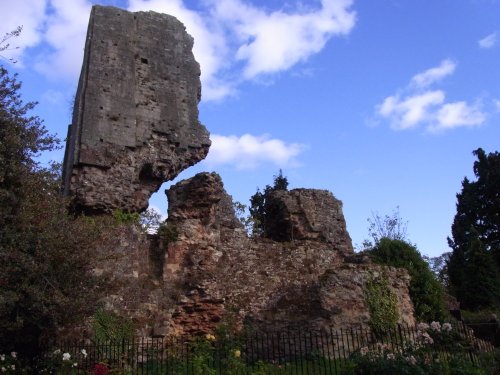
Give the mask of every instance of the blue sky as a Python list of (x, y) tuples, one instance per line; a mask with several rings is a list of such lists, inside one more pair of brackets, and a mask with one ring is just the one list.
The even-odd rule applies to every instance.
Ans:
[[(199, 171), (216, 171), (222, 176), (227, 192), (245, 205), (257, 188), (272, 183), (272, 177), (281, 168), (289, 180), (291, 188), (301, 187), (327, 189), (343, 202), (348, 229), (355, 244), (360, 244), (367, 235), (367, 219), (374, 212), (389, 214), (399, 205), (401, 217), (408, 221), (408, 237), (422, 253), (434, 256), (449, 250), (446, 241), (455, 212), (455, 202), (464, 176), (472, 177), (473, 151), (480, 146), (488, 152), (500, 150), (500, 0), (302, 0), (200, 0), (98, 0), (0, 0), (1, 35), (20, 25), (24, 27), (22, 36), (11, 42), (20, 49), (3, 52), (6, 57), (15, 57), (19, 61), (9, 69), (18, 72), (23, 84), (24, 99), (39, 101), (36, 111), (50, 131), (65, 137), (80, 68), (89, 13), (92, 4), (112, 5), (131, 10), (154, 10), (172, 14), (181, 20), (195, 39), (195, 56), (201, 65), (203, 89), (199, 117), (211, 133), (213, 145), (206, 160), (183, 172), (175, 181), (190, 177)], [(149, 203), (166, 212), (165, 184)], [(63, 150), (42, 156), (42, 160), (62, 160)]]

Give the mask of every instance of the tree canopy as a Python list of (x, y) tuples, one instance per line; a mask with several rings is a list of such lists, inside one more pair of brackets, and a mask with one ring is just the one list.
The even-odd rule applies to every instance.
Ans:
[(255, 236), (259, 236), (266, 237), (266, 232), (267, 224), (270, 219), (266, 209), (266, 202), (271, 192), (280, 190), (287, 191), (288, 189), (288, 178), (282, 175), (284, 174), (280, 168), (278, 175), (273, 176), (274, 179), (273, 186), (267, 185), (262, 192), (258, 188), (256, 193), (250, 198), (250, 209), (249, 207), (250, 214), (253, 224), (252, 234)]
[(471, 182), (466, 176), (462, 182), (462, 190), (457, 195), (456, 213), (452, 226), (452, 238), (447, 239), (452, 252), (447, 264), (447, 268), (450, 287), (450, 291), (460, 301), (463, 308), (474, 310), (489, 307), (498, 306), (500, 302), (500, 203), (500, 155), (497, 151), (488, 154), (480, 148), (472, 152), (478, 159), (474, 162), (473, 169), (476, 180)]
[(89, 264), (91, 257), (89, 252), (99, 232), (98, 225), (85, 217), (77, 218), (68, 215), (64, 199), (60, 197), (60, 174), (57, 166), (43, 167), (35, 160), (40, 152), (54, 149), (58, 144), (57, 138), (49, 134), (39, 118), (30, 114), (36, 103), (24, 103), (20, 95), (21, 84), (15, 75), (10, 75), (5, 67), (0, 65), (0, 265), (0, 347), (5, 351), (16, 350), (30, 356), (36, 354), (40, 339), (45, 335), (51, 335), (64, 325), (77, 322), (90, 314), (96, 305), (88, 302), (95, 300), (96, 283)]

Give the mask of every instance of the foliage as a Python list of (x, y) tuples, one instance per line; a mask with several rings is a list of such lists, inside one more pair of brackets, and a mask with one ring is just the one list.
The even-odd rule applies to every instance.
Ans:
[(61, 375), (73, 375), (79, 373), (79, 365), (84, 361), (88, 354), (85, 350), (82, 350), (77, 353), (71, 354), (68, 352), (64, 352), (59, 349), (45, 354), (36, 364), (35, 369), (36, 373), (44, 374), (45, 373)]
[(470, 375), (484, 375), (491, 374), (498, 370), (498, 361), (482, 354), (476, 358), (474, 362), (469, 359), (474, 352), (470, 337), (457, 331), (448, 323), (441, 324), (435, 321), (430, 324), (418, 324), (416, 336), (401, 347), (400, 345), (395, 346), (379, 343), (361, 348), (350, 356), (350, 363), (341, 371), (341, 375), (374, 375), (397, 374), (420, 375), (428, 374), (443, 375), (453, 375), (457, 374)]
[(236, 201), (234, 202), (233, 203), (233, 207), (235, 214), (237, 218), (244, 227), (247, 233), (248, 234), (252, 234), (253, 229), (255, 226), (255, 219), (251, 215), (247, 215), (246, 210), (247, 212), (247, 206), (241, 203), (241, 202)]
[(178, 237), (178, 233), (177, 228), (175, 225), (166, 223), (164, 223), (160, 225), (160, 226), (157, 233), (160, 238), (168, 242), (173, 242), (177, 241)]
[(451, 256), (451, 252), (446, 252), (436, 257), (431, 257), (424, 256), (423, 259), (428, 263), (430, 267), (437, 279), (443, 286), (444, 288), (448, 288), (449, 284), (448, 275), (448, 270), (447, 265)]
[(95, 340), (100, 341), (114, 341), (131, 340), (134, 336), (134, 330), (132, 322), (128, 319), (117, 315), (111, 312), (100, 309), (94, 315), (92, 321), (92, 327)]
[(117, 209), (113, 210), (112, 215), (117, 225), (132, 224), (139, 224), (140, 217), (140, 213), (132, 212), (132, 213), (124, 211), (120, 209)]
[(364, 296), (370, 312), (370, 319), (369, 324), (375, 334), (380, 335), (387, 330), (392, 328), (396, 325), (399, 318), (398, 303), (397, 297), (394, 292), (390, 289), (388, 277), (384, 272), (376, 277), (372, 275), (371, 279), (367, 281), (364, 292)]
[(399, 206), (392, 212), (391, 216), (386, 214), (383, 218), (377, 213), (372, 213), (372, 217), (367, 219), (369, 224), (368, 229), (370, 239), (365, 239), (362, 244), (365, 249), (369, 249), (375, 246), (377, 246), (382, 238), (387, 238), (393, 240), (407, 241), (407, 222), (404, 222), (399, 213)]
[(66, 203), (59, 195), (60, 171), (57, 165), (43, 169), (35, 159), (41, 152), (56, 149), (58, 140), (49, 134), (38, 117), (29, 115), (36, 103), (23, 103), (19, 93), (21, 86), (16, 76), (10, 76), (5, 68), (0, 66), (0, 265), (0, 346), (5, 350), (17, 350), (22, 354), (33, 356), (39, 350), (39, 339), (53, 335), (60, 327), (78, 322), (93, 312), (94, 304), (88, 302), (97, 299), (96, 277), (92, 274), (89, 262), (92, 258), (90, 252), (101, 231), (98, 224), (83, 217), (77, 218), (67, 215)]
[(266, 204), (269, 196), (272, 192), (281, 190), (286, 191), (288, 190), (288, 179), (283, 174), (280, 168), (278, 175), (272, 176), (274, 177), (273, 186), (268, 185), (267, 184), (262, 193), (258, 188), (256, 193), (250, 198), (250, 205), (249, 209), (250, 215), (250, 220), (252, 224), (252, 234), (255, 236), (266, 237), (268, 221), (270, 220), (267, 213)]
[(18, 374), (23, 374), (28, 372), (23, 371), (23, 365), (20, 361), (17, 355), (17, 352), (12, 352), (6, 354), (0, 353), (0, 373), (5, 375)]
[(159, 228), (163, 223), (162, 216), (160, 212), (153, 208), (149, 208), (140, 214), (139, 218), (139, 222), (142, 229), (147, 233), (153, 233), (157, 232)]
[(496, 306), (500, 304), (500, 194), (500, 152), (494, 152), (487, 154), (480, 148), (472, 153), (478, 158), (474, 163), (473, 170), (477, 181), (470, 181), (466, 177), (462, 182), (462, 190), (457, 196), (457, 211), (452, 226), (452, 238), (448, 238), (449, 245), (453, 250), (447, 265), (447, 269), (450, 286), (450, 291), (461, 303), (462, 307), (472, 310)]
[(400, 240), (385, 238), (380, 238), (378, 245), (368, 252), (377, 263), (406, 269), (411, 277), (409, 289), (411, 299), (414, 305), (416, 318), (422, 321), (441, 320), (444, 316), (444, 292), (442, 287), (429, 267), (418, 251), (415, 246)]

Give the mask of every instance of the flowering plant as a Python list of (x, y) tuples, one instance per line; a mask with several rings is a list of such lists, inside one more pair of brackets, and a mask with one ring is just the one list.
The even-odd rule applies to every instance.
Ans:
[(16, 352), (12, 352), (8, 354), (0, 354), (0, 374), (10, 375), (13, 374), (19, 374), (23, 373), (21, 369), (21, 366), (17, 357), (17, 353)]
[(344, 368), (342, 374), (378, 375), (393, 374), (470, 374), (478, 375), (487, 373), (477, 367), (463, 355), (465, 349), (469, 353), (471, 338), (466, 332), (460, 332), (449, 323), (434, 322), (430, 323), (419, 323), (416, 327), (417, 331), (415, 336), (401, 347), (397, 346), (391, 347), (385, 344), (378, 343), (363, 347), (351, 355), (351, 366)]
[(48, 353), (37, 363), (36, 368), (37, 373), (44, 374), (69, 375), (77, 374), (79, 369), (79, 362), (83, 361), (87, 357), (87, 353), (84, 348), (79, 352), (71, 354), (60, 349), (56, 349)]

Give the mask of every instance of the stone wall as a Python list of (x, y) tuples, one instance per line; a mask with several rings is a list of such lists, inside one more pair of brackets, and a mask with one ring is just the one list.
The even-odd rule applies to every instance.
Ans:
[(72, 195), (75, 209), (90, 212), (109, 212), (118, 208), (125, 211), (136, 212), (146, 209), (150, 197), (163, 183), (176, 177), (181, 171), (205, 158), (210, 145), (208, 130), (199, 123), (197, 105), (201, 96), (200, 69), (192, 54), (193, 38), (186, 33), (184, 25), (172, 16), (151, 12), (132, 13), (113, 7), (93, 6), (90, 18), (83, 65), (75, 101), (72, 124), (69, 129), (64, 164), (64, 191), (66, 195)]
[(335, 251), (347, 254), (353, 252), (351, 239), (347, 231), (342, 209), (342, 202), (335, 198), (332, 193), (326, 190), (310, 189), (294, 189), (290, 191), (281, 190), (272, 192), (266, 202), (266, 210), (272, 219), (267, 225), (266, 232), (268, 237), (276, 241), (310, 240), (323, 241), (330, 244)]
[[(225, 191), (220, 177), (214, 173), (201, 173), (190, 179), (179, 182), (168, 190), (169, 210), (168, 226), (178, 232), (175, 241), (166, 242), (125, 230), (108, 245), (101, 249), (101, 268), (109, 271), (113, 286), (112, 294), (105, 299), (109, 309), (125, 313), (135, 321), (141, 334), (152, 335), (188, 334), (212, 332), (220, 322), (229, 317), (241, 327), (246, 324), (266, 330), (275, 330), (299, 326), (307, 329), (343, 328), (357, 324), (368, 325), (370, 315), (364, 300), (364, 286), (370, 275), (386, 272), (391, 282), (390, 286), (398, 297), (401, 322), (413, 324), (413, 309), (408, 292), (409, 276), (405, 270), (378, 266), (345, 252), (337, 245), (351, 242), (346, 235), (325, 241), (323, 237), (280, 241), (249, 237), (235, 216), (231, 198)], [(313, 190), (300, 192), (308, 196), (315, 196)], [(149, 242), (134, 249), (133, 241), (139, 243)], [(311, 215), (308, 208), (304, 208), (304, 215)], [(338, 221), (338, 211), (331, 216)], [(329, 196), (321, 191), (316, 196)], [(309, 204), (310, 209), (316, 209), (317, 205)]]

